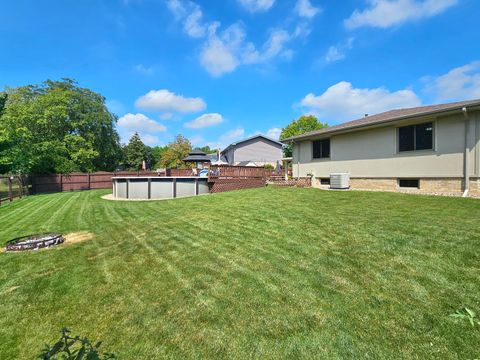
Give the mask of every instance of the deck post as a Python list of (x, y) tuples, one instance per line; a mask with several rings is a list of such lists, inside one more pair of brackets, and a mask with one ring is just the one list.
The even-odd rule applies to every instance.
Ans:
[(148, 178), (148, 193), (147, 198), (150, 199), (151, 199), (151, 178)]

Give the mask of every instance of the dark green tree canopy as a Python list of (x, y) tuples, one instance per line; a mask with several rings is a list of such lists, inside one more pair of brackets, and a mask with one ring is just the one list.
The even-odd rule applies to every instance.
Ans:
[(57, 81), (48, 80), (39, 85), (30, 85), (14, 88), (7, 88), (0, 98), (0, 144), (8, 143), (9, 147), (0, 147), (0, 165), (8, 165), (8, 171), (24, 173), (49, 173), (53, 172), (66, 173), (77, 171), (115, 170), (120, 154), (119, 137), (115, 127), (117, 118), (105, 107), (105, 97), (88, 89), (79, 87), (75, 81), (68, 79)]
[[(311, 115), (304, 115), (299, 118), (293, 121), (288, 125), (282, 129), (280, 136), (280, 140), (283, 140), (293, 136), (301, 135), (305, 133), (323, 128), (328, 126), (328, 124), (319, 122), (315, 116)], [(287, 158), (292, 156), (292, 149), (291, 145), (286, 145), (284, 148), (284, 154)]]
[(136, 131), (133, 136), (130, 138), (129, 142), (123, 149), (123, 165), (125, 169), (132, 170), (137, 170), (141, 169), (144, 160), (148, 165), (149, 158), (151, 155), (151, 149), (143, 143), (138, 133)]
[(213, 153), (217, 150), (213, 149), (212, 149), (208, 146), (205, 146), (201, 147), (195, 148), (202, 151), (206, 153), (207, 154)]

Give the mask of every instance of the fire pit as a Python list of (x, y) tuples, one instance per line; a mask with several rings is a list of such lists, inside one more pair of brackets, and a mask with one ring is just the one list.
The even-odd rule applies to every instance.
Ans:
[(63, 243), (64, 241), (62, 234), (56, 233), (46, 233), (44, 234), (30, 235), (14, 239), (7, 242), (6, 247), (6, 251), (15, 251), (36, 250), (53, 246)]

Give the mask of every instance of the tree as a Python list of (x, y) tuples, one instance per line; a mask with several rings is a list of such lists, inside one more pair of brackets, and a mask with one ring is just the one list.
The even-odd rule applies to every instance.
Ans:
[[(319, 122), (315, 116), (311, 115), (304, 115), (299, 118), (293, 121), (288, 125), (282, 129), (280, 136), (280, 141), (290, 137), (304, 134), (305, 133), (323, 128), (328, 126), (328, 124)], [(292, 145), (288, 145), (284, 147), (284, 157), (292, 157)]]
[(217, 150), (213, 149), (212, 149), (208, 146), (205, 146), (201, 147), (197, 148), (197, 149), (202, 151), (206, 153), (207, 154), (213, 153)]
[(152, 156), (151, 168), (153, 169), (160, 168), (161, 166), (161, 159), (168, 148), (168, 146), (156, 146), (151, 148)]
[(168, 145), (167, 150), (164, 152), (160, 162), (161, 167), (166, 168), (179, 168), (186, 167), (184, 161), (183, 163), (183, 158), (187, 157), (190, 152), (191, 152), (192, 148), (191, 144), (189, 140), (180, 134), (176, 136), (174, 141)]
[(0, 98), (0, 143), (9, 145), (5, 147), (0, 147), (0, 165), (10, 164), (8, 171), (23, 173), (46, 173), (53, 172), (66, 173), (78, 171), (113, 170), (118, 163), (120, 151), (119, 137), (115, 127), (117, 118), (105, 107), (105, 97), (90, 90), (79, 87), (75, 81), (68, 79), (58, 81), (48, 80), (39, 85), (30, 85), (14, 88), (7, 88)]
[(131, 170), (140, 170), (144, 161), (146, 162), (148, 161), (149, 149), (141, 140), (139, 135), (136, 131), (133, 136), (130, 138), (129, 142), (123, 149), (123, 165), (126, 169)]
[(7, 98), (8, 96), (6, 92), (0, 92), (0, 117), (1, 117), (4, 111), (5, 105), (6, 107)]

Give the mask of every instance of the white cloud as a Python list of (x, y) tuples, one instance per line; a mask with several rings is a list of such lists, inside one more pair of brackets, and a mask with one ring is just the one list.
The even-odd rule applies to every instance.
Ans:
[(439, 102), (461, 100), (476, 99), (480, 98), (480, 61), (475, 61), (463, 66), (455, 68), (442, 76), (426, 78), (427, 84), (425, 88), (426, 92), (431, 94)]
[(265, 62), (279, 55), (287, 59), (291, 57), (291, 53), (289, 49), (286, 49), (286, 44), (290, 41), (292, 37), (287, 31), (280, 29), (271, 31), (270, 35), (268, 39), (263, 46), (261, 51), (256, 50), (251, 44), (245, 50), (242, 55), (244, 63), (249, 64), (256, 64), (260, 63)]
[(325, 62), (329, 63), (341, 60), (345, 58), (346, 56), (346, 52), (352, 48), (354, 39), (355, 38), (351, 37), (345, 43), (334, 46), (330, 46), (324, 58)]
[(189, 122), (185, 123), (184, 127), (192, 129), (197, 129), (214, 126), (219, 124), (223, 122), (223, 118), (221, 114), (215, 113), (211, 113), (207, 114), (204, 114)]
[(176, 94), (166, 89), (161, 89), (159, 90), (152, 90), (137, 99), (134, 105), (138, 108), (147, 111), (156, 111), (166, 113), (188, 113), (201, 111), (206, 108), (206, 104), (202, 98), (188, 98)]
[(224, 143), (228, 145), (232, 142), (239, 140), (243, 138), (245, 134), (245, 130), (242, 128), (237, 128), (226, 133), (221, 136), (220, 135), (219, 141), (220, 143)]
[(157, 136), (149, 134), (141, 134), (141, 140), (147, 145), (151, 146), (156, 145), (159, 143), (159, 139)]
[(328, 63), (333, 62), (344, 59), (345, 58), (345, 54), (336, 46), (330, 46), (325, 56), (325, 61)]
[(275, 127), (270, 129), (269, 129), (266, 134), (266, 136), (272, 139), (277, 140), (279, 139), (282, 129), (280, 128)]
[[(235, 23), (220, 31), (221, 23), (217, 21), (202, 22), (202, 11), (198, 5), (189, 0), (168, 0), (167, 6), (178, 21), (183, 21), (185, 31), (190, 37), (205, 38), (200, 51), (200, 63), (210, 74), (217, 77), (234, 71), (237, 67), (243, 64), (261, 64), (278, 57), (289, 60), (294, 52), (286, 46), (294, 39), (302, 36), (306, 36), (311, 32), (307, 22), (297, 24), (292, 32), (282, 29), (270, 29), (269, 37), (262, 46), (257, 46), (251, 42), (247, 41), (246, 31), (241, 23)], [(238, 0), (249, 9), (267, 9), (274, 5), (274, 0)], [(308, 2), (301, 1), (303, 10), (309, 14), (319, 11)]]
[(321, 9), (313, 6), (310, 1), (311, 0), (297, 0), (297, 2), (295, 8), (296, 13), (301, 17), (312, 18), (318, 13), (322, 10)]
[(221, 135), (217, 141), (212, 142), (208, 142), (206, 145), (210, 146), (210, 148), (215, 149), (219, 149), (217, 148), (223, 149), (229, 145), (234, 142), (242, 139), (245, 135), (245, 130), (242, 128), (236, 128)]
[(134, 70), (142, 74), (147, 75), (152, 75), (154, 72), (153, 68), (151, 67), (144, 66), (143, 64), (138, 64), (134, 66)]
[(183, 27), (185, 32), (191, 37), (196, 38), (200, 38), (205, 36), (208, 24), (202, 23), (203, 14), (199, 6), (193, 2), (188, 0), (167, 0), (166, 4), (169, 9), (172, 13), (177, 21), (183, 21)]
[(237, 0), (245, 9), (252, 13), (259, 12), (267, 11), (274, 5), (275, 1), (276, 0)]
[(166, 0), (166, 4), (168, 8), (176, 18), (176, 19), (180, 19), (186, 15), (187, 11), (185, 5), (187, 3), (181, 0)]
[(259, 64), (264, 63), (276, 57), (280, 56), (287, 59), (291, 56), (291, 50), (287, 48), (287, 43), (295, 37), (291, 35), (286, 31), (281, 29), (272, 30), (267, 40), (260, 49), (257, 49), (253, 43), (246, 41), (246, 34), (243, 28), (240, 24), (233, 24), (223, 31), (217, 32), (220, 23), (216, 23), (209, 28), (209, 34), (208, 39), (205, 43), (200, 56), (201, 62), (207, 71), (214, 76), (217, 76), (234, 71), (237, 67), (243, 64)]
[(312, 93), (308, 94), (301, 100), (301, 104), (306, 110), (319, 116), (328, 121), (333, 120), (334, 122), (350, 120), (360, 118), (366, 114), (373, 114), (397, 108), (413, 107), (421, 105), (421, 101), (412, 90), (407, 89), (391, 92), (387, 89), (383, 88), (364, 89), (354, 88), (350, 82), (342, 81), (330, 87), (322, 94), (317, 96)]
[(117, 125), (123, 128), (134, 131), (141, 132), (161, 132), (166, 131), (166, 127), (164, 125), (160, 124), (149, 118), (143, 114), (139, 113), (135, 114), (129, 113), (123, 116), (118, 120)]
[(347, 28), (352, 29), (364, 26), (369, 26), (381, 28), (387, 28), (392, 26), (399, 25), (407, 21), (430, 17), (437, 15), (444, 11), (450, 7), (457, 4), (459, 0), (368, 0), (370, 7), (364, 10), (360, 10), (356, 9), (349, 18), (344, 21)]
[(219, 23), (216, 23), (209, 28), (209, 36), (202, 49), (200, 56), (201, 63), (208, 72), (214, 76), (218, 76), (233, 71), (238, 66), (240, 62), (237, 56), (240, 47), (242, 46), (245, 36), (243, 29), (238, 25), (233, 25), (223, 31), (219, 37), (216, 32)]
[(191, 14), (188, 15), (185, 21), (184, 25), (184, 29), (189, 36), (196, 38), (200, 38), (205, 36), (206, 30), (206, 26), (201, 23), (202, 16), (202, 12), (199, 7), (196, 7)]

